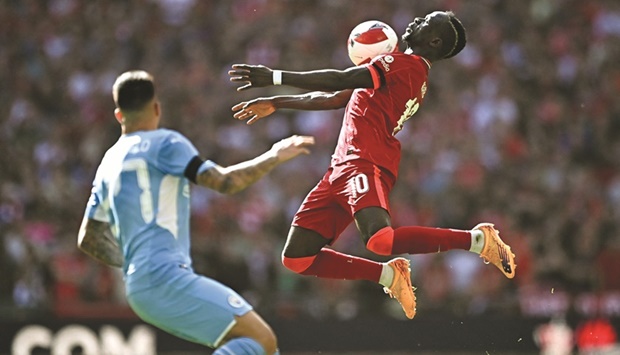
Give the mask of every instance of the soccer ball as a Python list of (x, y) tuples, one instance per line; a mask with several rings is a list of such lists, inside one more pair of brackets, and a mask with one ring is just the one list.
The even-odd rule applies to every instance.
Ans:
[(389, 25), (377, 20), (370, 20), (359, 24), (352, 30), (349, 36), (347, 45), (349, 58), (356, 65), (364, 64), (373, 58), (378, 55), (392, 52), (397, 48), (398, 38), (397, 34)]

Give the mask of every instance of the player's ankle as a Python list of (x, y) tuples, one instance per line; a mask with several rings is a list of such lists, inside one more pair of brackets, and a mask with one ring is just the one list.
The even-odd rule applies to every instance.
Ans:
[(475, 230), (470, 231), (471, 235), (471, 245), (469, 251), (479, 254), (481, 253), (484, 247), (485, 241), (485, 237), (484, 233), (480, 230), (475, 229)]
[(379, 282), (382, 286), (389, 287), (392, 285), (394, 278), (394, 269), (387, 263), (383, 263), (382, 266), (382, 271), (380, 277)]

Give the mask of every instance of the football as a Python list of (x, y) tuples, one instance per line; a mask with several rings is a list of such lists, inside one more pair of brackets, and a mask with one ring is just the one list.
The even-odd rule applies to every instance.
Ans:
[(347, 47), (350, 60), (356, 65), (364, 64), (376, 56), (381, 54), (390, 53), (397, 49), (398, 37), (396, 33), (389, 25), (377, 20), (369, 20), (361, 23), (354, 28), (349, 35)]

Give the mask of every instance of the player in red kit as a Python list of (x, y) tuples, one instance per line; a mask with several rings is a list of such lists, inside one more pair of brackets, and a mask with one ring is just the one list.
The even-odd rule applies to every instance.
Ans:
[(376, 56), (369, 63), (343, 70), (328, 69), (302, 72), (273, 70), (261, 65), (234, 65), (230, 71), (231, 81), (245, 83), (238, 90), (275, 85), (285, 85), (320, 91), (297, 95), (282, 95), (243, 102), (234, 106), (235, 117), (251, 124), (279, 109), (325, 110), (346, 107), (342, 127), (330, 167), (321, 180), (306, 197), (294, 218), (282, 255), (283, 265), (297, 273), (325, 278), (370, 280), (382, 284), (386, 292), (399, 301), (408, 318), (414, 318), (416, 303), (411, 282), (409, 260), (400, 257), (384, 263), (340, 253), (327, 246), (333, 243), (349, 224), (354, 220), (368, 250), (380, 255), (432, 253), (457, 249), (468, 250), (479, 254), (487, 262), (494, 263), (509, 279), (515, 276), (514, 256), (491, 223), (480, 223), (471, 230), (461, 230), (411, 226), (393, 228), (391, 224), (388, 196), (397, 178), (401, 149), (397, 134), (422, 104), (427, 90), (427, 76), (433, 62), (454, 56), (464, 48), (466, 41), (465, 29), (452, 12), (435, 11), (410, 23), (401, 38), (407, 50)]

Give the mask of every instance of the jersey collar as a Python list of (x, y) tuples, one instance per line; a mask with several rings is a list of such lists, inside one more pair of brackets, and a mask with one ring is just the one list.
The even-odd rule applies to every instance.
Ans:
[(432, 66), (432, 63), (428, 60), (425, 58), (420, 56), (420, 58), (424, 61), (428, 68), (429, 70)]

